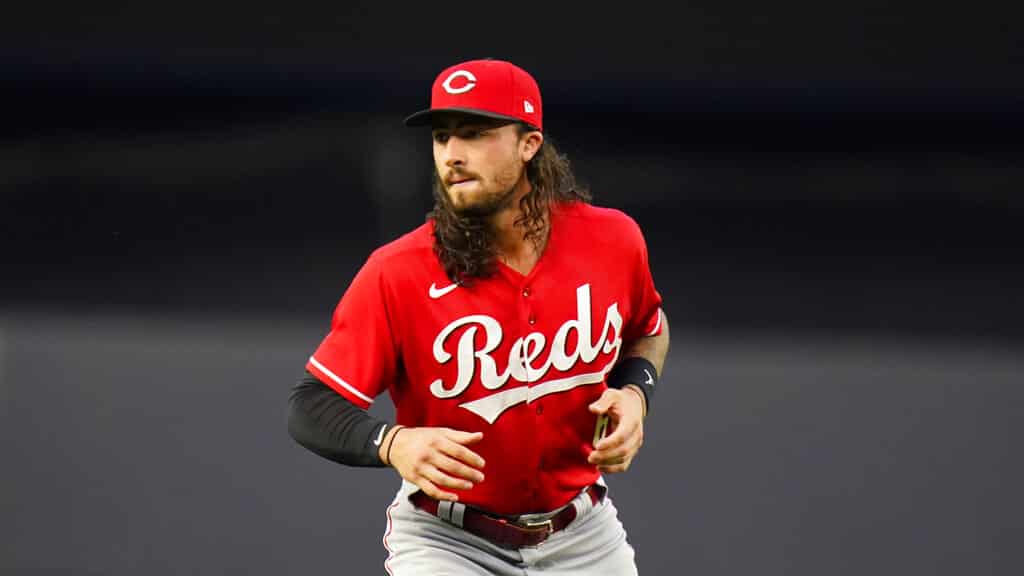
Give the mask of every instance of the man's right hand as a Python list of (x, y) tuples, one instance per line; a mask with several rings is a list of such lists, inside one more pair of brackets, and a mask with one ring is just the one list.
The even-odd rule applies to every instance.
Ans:
[[(417, 428), (399, 427), (389, 431), (389, 435), (381, 443), (380, 453), (381, 459), (397, 470), (402, 477), (417, 486), (428, 495), (439, 500), (458, 501), (458, 495), (443, 489), (470, 490), (476, 482), (481, 482), (485, 479), (481, 470), (485, 464), (484, 459), (467, 447), (480, 441), (484, 437), (482, 432), (469, 433), (448, 428), (426, 427)], [(385, 458), (390, 445), (390, 462)]]

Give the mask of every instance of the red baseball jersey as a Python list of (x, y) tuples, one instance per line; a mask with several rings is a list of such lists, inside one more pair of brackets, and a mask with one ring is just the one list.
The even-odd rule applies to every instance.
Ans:
[(411, 427), (434, 426), (483, 433), (483, 439), (470, 447), (485, 459), (485, 480), (467, 491), (457, 491), (461, 502), (504, 515), (552, 510), (565, 504), (600, 475), (588, 461), (597, 417), (586, 408), (606, 390), (606, 377), (626, 345), (638, 338), (661, 333), (661, 298), (652, 281), (645, 240), (637, 223), (621, 211), (576, 202), (552, 207), (550, 238), (536, 266), (525, 276), (499, 261), (496, 274), (463, 287), (450, 282), (433, 250), (433, 222), (429, 222), (374, 251), (351, 282), (334, 312), (330, 330), (306, 365), (310, 372), (356, 405), (366, 408), (387, 389), (395, 406), (397, 423)]

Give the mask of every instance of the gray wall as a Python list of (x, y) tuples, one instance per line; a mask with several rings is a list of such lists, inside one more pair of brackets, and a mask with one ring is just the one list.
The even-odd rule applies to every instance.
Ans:
[[(934, 338), (856, 337), (696, 331), (676, 326), (664, 384), (648, 423), (648, 439), (632, 470), (608, 479), (644, 574), (1015, 574), (1024, 564), (1021, 551), (1024, 471), (1019, 452), (1024, 348)], [(398, 476), (387, 470), (348, 469), (320, 459), (292, 443), (284, 428), (287, 390), (324, 331), (326, 319), (262, 316), (244, 318), (209, 315), (86, 315), (35, 311), (9, 314), (2, 319), (2, 393), (7, 455), (3, 476), (5, 548), (0, 569), (4, 574), (227, 574), (382, 573), (384, 509), (398, 487)], [(372, 411), (390, 415), (389, 399), (383, 395)]]

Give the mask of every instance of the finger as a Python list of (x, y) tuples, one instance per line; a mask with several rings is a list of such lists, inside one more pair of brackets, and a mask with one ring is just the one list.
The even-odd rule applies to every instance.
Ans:
[(599, 466), (620, 463), (630, 456), (630, 451), (624, 448), (614, 450), (599, 452), (592, 452), (588, 457), (588, 463)]
[(588, 461), (593, 464), (602, 464), (624, 458), (629, 458), (638, 451), (642, 441), (642, 434), (635, 428), (634, 433), (617, 437), (613, 435), (605, 439), (612, 441), (608, 443), (599, 442), (599, 446), (588, 456)]
[(623, 472), (629, 469), (629, 465), (628, 461), (623, 463), (600, 466), (598, 468), (599, 471), (603, 473), (612, 473)]
[(589, 411), (596, 414), (603, 414), (610, 409), (615, 400), (615, 395), (613, 390), (609, 389), (604, 391), (599, 399), (592, 403), (588, 407)]
[(627, 462), (633, 459), (639, 450), (641, 443), (632, 439), (624, 445), (616, 449), (607, 451), (592, 453), (596, 455), (592, 463), (596, 465), (606, 465)]
[(627, 468), (633, 457), (632, 453), (623, 455), (618, 455), (610, 457), (599, 463), (597, 466), (600, 471), (622, 471)]
[(445, 442), (438, 447), (441, 452), (470, 466), (477, 469), (482, 469), (485, 465), (485, 461), (479, 454), (460, 444), (453, 442)]
[(618, 455), (614, 456), (610, 456), (603, 461), (599, 463), (599, 467), (607, 467), (624, 464), (631, 459), (627, 455)]
[(480, 441), (484, 437), (482, 432), (467, 432), (446, 428), (442, 429), (444, 436), (453, 441), (460, 444), (472, 444)]
[(483, 473), (463, 463), (440, 452), (437, 452), (432, 459), (432, 464), (444, 473), (454, 477), (465, 479), (468, 485), (461, 487), (468, 490), (473, 487), (473, 482), (481, 482), (485, 479)]
[(438, 500), (444, 500), (457, 501), (458, 497), (456, 494), (439, 489), (434, 483), (423, 477), (419, 477), (415, 483), (416, 485), (428, 495)]
[[(467, 480), (456, 478), (447, 474), (433, 466), (428, 466), (423, 469), (422, 475), (439, 489), (447, 488), (461, 490), (468, 490), (472, 488), (472, 483)], [(451, 494), (453, 500), (457, 500), (457, 495)]]

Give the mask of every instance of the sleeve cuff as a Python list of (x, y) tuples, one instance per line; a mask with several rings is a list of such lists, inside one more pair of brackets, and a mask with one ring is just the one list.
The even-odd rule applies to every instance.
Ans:
[[(660, 306), (656, 311), (656, 318), (654, 324), (652, 328), (646, 332), (645, 336), (655, 336), (661, 333), (663, 314)], [(650, 323), (648, 321), (648, 326)]]
[(306, 369), (312, 373), (323, 382), (350, 401), (354, 404), (364, 409), (368, 409), (373, 402), (373, 398), (368, 396), (341, 378), (320, 362), (312, 355), (307, 363)]

